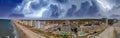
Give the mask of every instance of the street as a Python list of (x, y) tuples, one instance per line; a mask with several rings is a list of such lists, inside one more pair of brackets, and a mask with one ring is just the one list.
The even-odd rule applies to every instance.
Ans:
[[(26, 33), (24, 34), (28, 37), (26, 38), (46, 38), (41, 35), (36, 33), (35, 33), (27, 28), (15, 22), (14, 22), (16, 27), (20, 29), (23, 33)], [(24, 37), (24, 36), (23, 35), (23, 37)]]

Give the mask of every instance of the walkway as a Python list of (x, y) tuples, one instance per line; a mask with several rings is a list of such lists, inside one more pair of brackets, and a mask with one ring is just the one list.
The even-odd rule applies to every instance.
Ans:
[(106, 30), (102, 32), (97, 38), (115, 38), (115, 36), (114, 27), (110, 26), (109, 26), (105, 29)]
[(119, 22), (113, 25), (115, 29), (116, 37), (116, 38), (120, 38), (120, 20)]
[[(46, 38), (41, 35), (36, 33), (35, 33), (27, 28), (21, 25), (16, 22), (14, 22), (16, 26), (17, 27), (23, 31), (23, 34), (24, 32), (27, 37), (28, 38)], [(23, 37), (24, 37), (24, 36), (23, 35)]]

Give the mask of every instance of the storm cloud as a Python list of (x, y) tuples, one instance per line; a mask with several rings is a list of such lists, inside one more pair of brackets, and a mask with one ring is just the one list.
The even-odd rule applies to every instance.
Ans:
[(17, 5), (14, 10), (16, 12), (18, 12), (22, 14), (26, 17), (35, 18), (72, 18), (76, 17), (80, 18), (85, 17), (99, 17), (97, 18), (102, 17), (108, 17), (109, 18), (118, 17), (116, 18), (120, 17), (120, 11), (119, 13), (120, 9), (120, 3), (119, 5), (120, 1), (118, 0), (23, 0), (22, 3)]

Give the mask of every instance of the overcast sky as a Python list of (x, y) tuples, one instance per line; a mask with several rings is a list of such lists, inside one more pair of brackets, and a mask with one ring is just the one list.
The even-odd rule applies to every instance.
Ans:
[(37, 18), (48, 18), (46, 19), (53, 18), (77, 18), (90, 17), (88, 18), (92, 17), (97, 18), (103, 17), (114, 18), (120, 18), (120, 0), (0, 0), (0, 18), (9, 18), (7, 17), (12, 18), (14, 17), (19, 18), (32, 18), (30, 19)]

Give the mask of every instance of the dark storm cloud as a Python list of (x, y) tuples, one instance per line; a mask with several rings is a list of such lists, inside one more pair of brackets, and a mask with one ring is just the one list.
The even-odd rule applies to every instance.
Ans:
[(69, 8), (67, 12), (66, 17), (72, 17), (73, 16), (75, 12), (77, 7), (75, 6), (77, 5), (72, 5), (71, 8)]
[(96, 3), (96, 1), (92, 1), (92, 6), (89, 6), (91, 7), (87, 10), (89, 10), (86, 15), (93, 17), (98, 15), (95, 14), (99, 12), (99, 9)]
[[(75, 12), (75, 16), (78, 17), (82, 17), (86, 14), (84, 13), (87, 13), (89, 8), (90, 8), (90, 5), (88, 1), (87, 1), (83, 3), (81, 3), (81, 6), (79, 10)], [(85, 11), (84, 12), (84, 10), (85, 10)]]
[(61, 3), (67, 3), (69, 1), (67, 0), (56, 0), (56, 2)]
[(37, 10), (48, 5), (48, 3), (46, 1), (40, 0), (39, 3), (35, 4), (37, 3), (31, 3), (31, 8)]
[(97, 16), (102, 17), (116, 17), (118, 16), (119, 18), (120, 12), (119, 14), (120, 10), (119, 12), (120, 8), (120, 0), (0, 0), (0, 16), (1, 16), (12, 14), (10, 16), (14, 17), (14, 14), (16, 17), (16, 15), (20, 16), (24, 15), (22, 16), (33, 18), (42, 18), (40, 17), (49, 18), (53, 18), (51, 17), (58, 18), (72, 18), (76, 17), (80, 18), (85, 17), (99, 17)]
[(52, 5), (51, 3), (50, 8), (52, 14), (51, 17), (57, 17), (61, 14), (59, 14), (60, 12), (58, 11), (60, 11), (57, 5)]
[[(40, 0), (42, 1), (38, 0), (27, 0), (26, 2), (22, 2), (26, 4), (21, 5), (17, 6), (20, 7), (19, 9), (23, 8), (21, 12), (23, 12), (23, 14), (27, 17), (31, 16), (29, 17), (33, 16), (34, 17), (44, 17), (45, 19), (46, 16), (44, 15), (50, 15), (48, 16), (46, 17), (51, 17), (60, 18), (60, 17), (65, 18), (70, 17), (68, 18), (75, 17), (99, 17), (97, 16), (102, 17), (100, 16), (108, 17), (112, 15), (114, 13), (110, 12), (112, 13), (108, 13), (113, 9), (114, 11), (114, 5), (119, 3), (117, 2), (116, 4), (116, 1), (118, 1), (118, 0), (115, 1), (113, 0), (48, 0), (50, 1), (46, 0)], [(47, 10), (48, 13), (46, 13)], [(114, 1), (115, 2), (111, 2), (113, 1)], [(104, 15), (107, 14), (109, 15)], [(117, 5), (116, 7), (118, 7)], [(28, 13), (30, 14), (27, 14)]]

